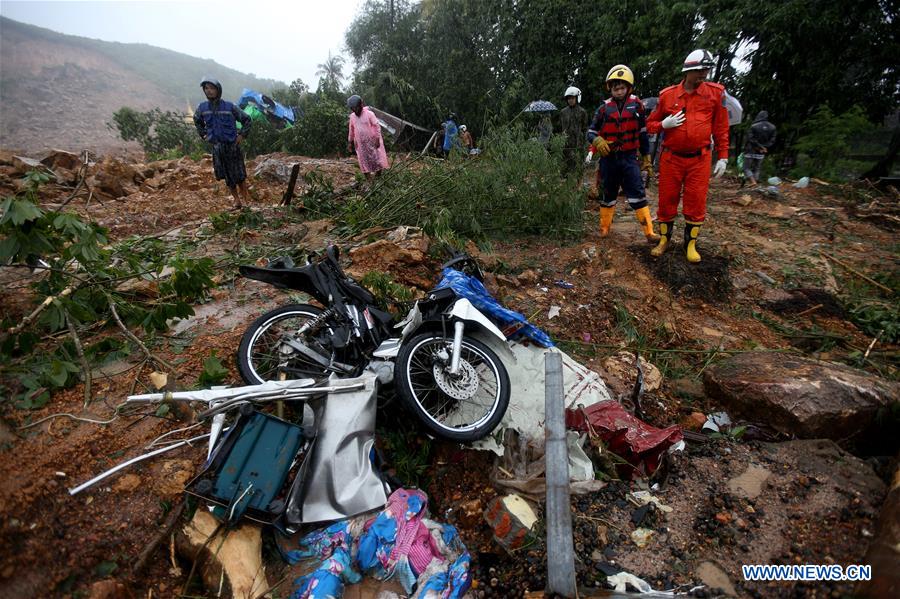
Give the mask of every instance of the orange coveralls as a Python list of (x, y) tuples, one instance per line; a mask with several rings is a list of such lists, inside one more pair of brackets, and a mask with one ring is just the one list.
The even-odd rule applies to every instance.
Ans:
[(683, 195), (682, 211), (687, 222), (700, 223), (704, 221), (706, 212), (706, 200), (711, 170), (711, 138), (715, 143), (715, 149), (720, 159), (727, 159), (729, 147), (729, 130), (728, 115), (725, 105), (725, 90), (722, 85), (711, 82), (702, 82), (693, 93), (687, 93), (682, 83), (665, 88), (660, 94), (657, 107), (647, 119), (647, 134), (658, 134), (663, 131), (661, 122), (665, 117), (679, 112), (685, 107), (685, 121), (681, 126), (668, 129), (664, 131), (663, 150), (660, 160), (658, 193), (659, 199), (657, 217), (660, 222), (672, 222), (678, 213), (679, 196)]

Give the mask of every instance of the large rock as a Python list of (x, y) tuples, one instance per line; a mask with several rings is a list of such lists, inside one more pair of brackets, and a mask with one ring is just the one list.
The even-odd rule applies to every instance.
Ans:
[(93, 167), (93, 174), (88, 181), (89, 185), (98, 193), (115, 198), (119, 198), (129, 195), (138, 191), (138, 184), (143, 181), (143, 176), (131, 165), (112, 158), (107, 157)]
[(349, 274), (359, 280), (369, 272), (388, 273), (396, 282), (429, 290), (436, 282), (434, 270), (430, 266), (430, 261), (427, 255), (427, 243), (423, 237), (418, 238), (409, 238), (400, 243), (396, 243), (383, 239), (352, 249), (349, 253), (352, 263), (345, 271)]
[(49, 168), (55, 170), (59, 168), (66, 169), (72, 171), (76, 171), (81, 168), (82, 164), (81, 158), (78, 154), (58, 149), (53, 149), (42, 156), (40, 162)]
[(751, 420), (764, 422), (781, 432), (805, 438), (843, 439), (863, 431), (871, 424), (878, 408), (900, 401), (900, 384), (888, 381), (863, 371), (846, 366), (778, 353), (760, 352), (747, 352), (705, 370), (704, 383), (708, 395), (721, 401), (726, 408), (733, 413)]

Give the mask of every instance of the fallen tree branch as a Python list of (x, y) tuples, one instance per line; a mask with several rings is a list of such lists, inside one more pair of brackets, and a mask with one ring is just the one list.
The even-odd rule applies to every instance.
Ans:
[[(87, 150), (83, 150), (81, 156), (82, 160), (82, 164), (78, 172), (78, 181), (74, 191), (70, 195), (59, 207), (58, 210), (62, 209), (77, 196), (81, 188), (84, 185), (89, 161), (89, 155)], [(88, 202), (91, 200), (89, 195)]]
[(150, 558), (163, 540), (170, 536), (185, 508), (186, 502), (182, 499), (177, 506), (172, 508), (158, 533), (142, 551), (132, 567), (132, 575), (138, 575), (146, 566)]
[(87, 408), (90, 402), (92, 394), (91, 392), (92, 382), (91, 370), (90, 365), (85, 355), (82, 342), (72, 321), (71, 315), (65, 310), (65, 318), (67, 327), (71, 338), (75, 347), (84, 375), (84, 408)]
[(47, 296), (44, 300), (32, 313), (28, 315), (17, 325), (8, 329), (7, 332), (8, 335), (16, 335), (33, 322), (41, 313), (48, 306), (56, 300), (67, 296), (74, 291), (74, 287), (68, 287), (56, 296)]
[(829, 259), (842, 266), (850, 272), (885, 291), (892, 295), (895, 294), (893, 290), (871, 278), (850, 266), (845, 262), (825, 252), (820, 252), (820, 254)]
[(79, 416), (69, 413), (63, 413), (53, 414), (23, 426), (19, 426), (16, 430), (22, 430), (36, 426), (46, 421), (61, 417), (67, 417), (77, 421), (86, 422), (96, 424), (108, 424), (119, 418), (118, 411), (113, 417), (107, 420), (98, 420)]
[(116, 322), (127, 338), (138, 346), (144, 354), (148, 360), (152, 360), (172, 372), (176, 371), (174, 366), (165, 360), (157, 356), (150, 351), (143, 342), (132, 333), (123, 322), (119, 316), (116, 309), (114, 300), (107, 294), (108, 305), (110, 306), (111, 312)]
[(882, 328), (878, 333), (873, 339), (869, 345), (863, 357), (863, 362), (867, 359), (879, 338), (884, 331)]
[(823, 304), (817, 304), (809, 308), (796, 314), (795, 317), (798, 317), (806, 315), (819, 309), (823, 307)]

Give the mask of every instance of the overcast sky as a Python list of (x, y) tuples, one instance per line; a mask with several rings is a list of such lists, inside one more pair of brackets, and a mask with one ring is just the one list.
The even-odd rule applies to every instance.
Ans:
[[(225, 66), (244, 72), (289, 83), (298, 77), (314, 90), (317, 86), (316, 65), (325, 61), (329, 53), (341, 54), (344, 44), (344, 34), (364, 0), (288, 0), (116, 1), (0, 1), (0, 15), (63, 33), (109, 41), (146, 43), (202, 58), (212, 59)], [(353, 64), (347, 61), (343, 74), (350, 75)]]

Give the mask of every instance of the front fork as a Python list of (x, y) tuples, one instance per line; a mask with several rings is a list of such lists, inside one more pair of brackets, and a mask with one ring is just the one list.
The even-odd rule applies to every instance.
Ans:
[(458, 373), (459, 367), (462, 343), (464, 328), (464, 323), (461, 319), (454, 322), (454, 335), (453, 339), (451, 360), (450, 373), (454, 375)]

